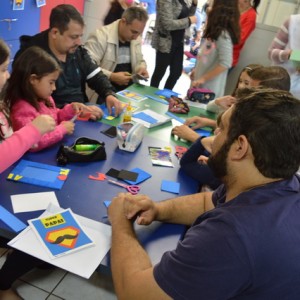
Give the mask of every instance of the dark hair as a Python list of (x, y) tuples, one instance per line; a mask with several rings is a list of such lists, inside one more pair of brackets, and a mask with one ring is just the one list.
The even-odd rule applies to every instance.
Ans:
[(248, 76), (252, 79), (252, 75), (254, 71), (255, 70), (264, 66), (261, 65), (259, 64), (250, 64), (248, 65), (242, 69), (239, 75), (238, 80), (236, 84), (235, 88), (232, 94), (232, 96), (235, 96), (237, 90), (239, 85), (240, 78), (243, 72), (246, 72)]
[(239, 19), (240, 15), (238, 5), (238, 0), (214, 0), (212, 8), (207, 17), (207, 23), (204, 30), (203, 37), (208, 38), (213, 40), (217, 40), (223, 31), (228, 31), (231, 38), (233, 44), (238, 44), (240, 39), (240, 30)]
[(83, 28), (84, 22), (82, 17), (75, 7), (71, 5), (65, 4), (61, 4), (52, 9), (50, 16), (50, 29), (54, 28), (54, 27), (58, 28), (58, 29), (61, 35), (62, 34), (67, 30), (68, 30), (68, 26), (71, 20), (76, 22), (80, 24)]
[(8, 84), (4, 100), (7, 106), (7, 107), (11, 108), (17, 100), (21, 99), (25, 99), (29, 103), (37, 110), (39, 110), (39, 105), (38, 100), (44, 100), (47, 106), (51, 106), (50, 102), (46, 99), (37, 99), (30, 82), (30, 76), (34, 74), (40, 79), (43, 77), (56, 71), (62, 71), (57, 61), (45, 51), (39, 47), (34, 46), (27, 49), (19, 56), (15, 62)]
[(227, 143), (230, 145), (241, 135), (245, 135), (251, 146), (254, 159), (254, 163), (260, 173), (269, 178), (289, 178), (295, 174), (299, 168), (300, 162), (300, 101), (294, 97), (289, 92), (285, 91), (270, 89), (243, 89), (242, 94), (233, 108), (230, 119), (227, 139)]
[(9, 58), (10, 54), (10, 50), (7, 44), (1, 39), (0, 40), (0, 64), (2, 64)]
[[(10, 54), (10, 50), (7, 44), (1, 39), (0, 40), (0, 65), (1, 65), (9, 58)], [(11, 123), (9, 117), (7, 105), (3, 102), (5, 101), (0, 101), (0, 110), (4, 115), (7, 119), (8, 122), (11, 126)], [(0, 99), (3, 99), (6, 88), (3, 88), (1, 92), (0, 93)], [(0, 123), (0, 140), (1, 142), (4, 138), (1, 128), (2, 126)]]
[(263, 67), (255, 69), (252, 73), (250, 77), (254, 80), (258, 80), (260, 82), (259, 85), (266, 88), (271, 88), (281, 90), (289, 91), (291, 86), (290, 77), (286, 69), (280, 66), (271, 66), (267, 67)]
[(126, 20), (127, 24), (131, 24), (134, 20), (137, 20), (141, 22), (147, 22), (148, 18), (148, 14), (146, 10), (142, 7), (134, 6), (128, 8), (123, 12), (122, 17), (123, 18)]
[(259, 6), (261, 0), (253, 0), (251, 6), (255, 9), (253, 10), (257, 11), (257, 7)]

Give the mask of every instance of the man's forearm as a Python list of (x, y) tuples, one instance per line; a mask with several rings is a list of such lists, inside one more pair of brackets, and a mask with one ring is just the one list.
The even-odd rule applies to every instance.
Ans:
[(131, 221), (124, 218), (117, 223), (112, 225), (112, 236), (111, 259), (111, 265), (115, 289), (119, 299), (128, 299), (135, 281), (135, 277), (137, 273), (152, 267), (150, 259), (144, 249), (142, 248), (137, 239)]
[(158, 214), (156, 219), (159, 221), (167, 222), (171, 223), (182, 224), (190, 226), (195, 220), (199, 216), (205, 212), (214, 208), (212, 201), (212, 192), (207, 192), (203, 193), (199, 193), (180, 197), (160, 202), (156, 204)]

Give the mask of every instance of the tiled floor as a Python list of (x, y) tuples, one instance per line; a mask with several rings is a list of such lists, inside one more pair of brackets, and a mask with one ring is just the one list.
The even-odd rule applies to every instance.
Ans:
[[(13, 287), (26, 300), (59, 300), (63, 299), (68, 300), (110, 300), (117, 299), (115, 294), (111, 276), (107, 270), (103, 268), (99, 268), (99, 272), (95, 272), (89, 280), (82, 278), (60, 269), (56, 268), (49, 270), (35, 269), (16, 281)], [(150, 76), (153, 72), (155, 63), (155, 52), (150, 45), (144, 45), (143, 47), (144, 55), (148, 65), (148, 69)], [(190, 83), (189, 77), (183, 73), (173, 90), (181, 94), (185, 95)], [(5, 260), (7, 249), (0, 249), (0, 268)], [(167, 72), (163, 80), (162, 80), (160, 88), (162, 88), (168, 75)]]

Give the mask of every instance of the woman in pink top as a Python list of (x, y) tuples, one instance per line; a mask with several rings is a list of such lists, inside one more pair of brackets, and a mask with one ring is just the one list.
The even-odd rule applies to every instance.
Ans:
[(239, 3), (240, 17), (240, 39), (239, 43), (234, 45), (233, 50), (233, 61), (232, 65), (233, 67), (237, 65), (239, 59), (240, 53), (246, 41), (250, 35), (254, 30), (256, 26), (257, 7), (259, 6), (260, 2), (260, 0), (239, 0), (238, 3)]
[(74, 123), (71, 119), (77, 114), (86, 111), (92, 112), (94, 117), (101, 117), (102, 111), (98, 108), (94, 106), (87, 107), (84, 104), (75, 102), (67, 105), (62, 109), (57, 108), (54, 101), (51, 96), (52, 93), (55, 89), (55, 83), (61, 71), (59, 64), (56, 60), (39, 47), (30, 47), (19, 56), (15, 63), (7, 88), (5, 98), (5, 102), (10, 109), (13, 129), (18, 130), (25, 126), (38, 116), (43, 115), (51, 116), (55, 121), (55, 128), (53, 131), (43, 135), (38, 142), (31, 147), (30, 151), (38, 151), (54, 144), (63, 139), (64, 135), (73, 133), (74, 129)]
[[(1, 100), (0, 109), (0, 152), (1, 156), (0, 163), (0, 172), (2, 172), (15, 162), (29, 149), (40, 140), (43, 134), (52, 131), (55, 127), (55, 122), (52, 117), (43, 115), (35, 118), (21, 129), (15, 132), (14, 133), (10, 125), (11, 124), (8, 113), (9, 111), (8, 107)], [(0, 38), (0, 92), (1, 92), (9, 77), (8, 67), (9, 63), (9, 54), (10, 54), (8, 46)]]

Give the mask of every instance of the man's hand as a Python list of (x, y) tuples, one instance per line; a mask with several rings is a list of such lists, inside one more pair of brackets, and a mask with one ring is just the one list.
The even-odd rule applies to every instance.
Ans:
[(182, 126), (176, 126), (172, 129), (172, 133), (180, 138), (184, 139), (188, 141), (194, 142), (195, 141), (199, 138), (199, 135), (192, 129), (185, 125), (180, 125)]
[(152, 223), (155, 219), (157, 215), (157, 210), (155, 204), (148, 196), (144, 195), (132, 195), (128, 193), (119, 193), (117, 197), (114, 197), (108, 209), (109, 218), (112, 226), (114, 222), (118, 222), (120, 219), (125, 217), (128, 220), (135, 221), (140, 225), (148, 225)]
[(196, 116), (189, 118), (185, 121), (184, 125), (191, 126), (191, 129), (194, 130), (199, 128), (208, 126), (211, 127), (215, 128), (216, 126), (216, 121), (208, 118)]
[(114, 106), (115, 110), (115, 117), (117, 117), (122, 111), (122, 105), (120, 101), (114, 96), (112, 95), (108, 95), (105, 100), (106, 100), (106, 104), (108, 111), (111, 116), (112, 112), (112, 109)]
[(216, 104), (226, 110), (232, 106), (232, 105), (236, 103), (236, 98), (232, 96), (228, 95), (226, 96), (220, 97), (216, 99), (215, 100), (215, 104)]
[(148, 79), (149, 78), (149, 74), (147, 70), (148, 69), (142, 68), (140, 68), (137, 72), (137, 74), (142, 75), (140, 76), (144, 76), (143, 77)]
[(119, 85), (124, 86), (128, 86), (130, 81), (132, 78), (131, 74), (127, 72), (117, 72), (115, 73), (111, 73), (110, 80), (111, 81)]

